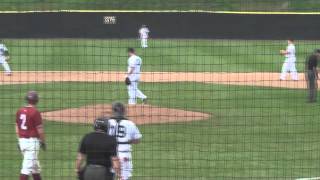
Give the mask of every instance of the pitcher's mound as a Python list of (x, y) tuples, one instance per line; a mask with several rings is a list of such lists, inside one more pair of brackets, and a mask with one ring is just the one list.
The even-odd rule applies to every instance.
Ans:
[[(199, 112), (188, 111), (176, 109), (165, 108), (148, 105), (134, 105), (132, 106), (127, 106), (127, 118), (133, 121), (137, 124), (150, 124), (165, 123), (182, 122), (203, 120), (208, 119), (211, 115)], [(92, 123), (94, 119), (98, 117), (104, 116), (111, 117), (111, 104), (100, 104), (98, 105), (89, 105), (78, 108), (73, 108), (47, 112), (42, 113), (44, 119), (51, 121), (55, 121), (73, 123)]]

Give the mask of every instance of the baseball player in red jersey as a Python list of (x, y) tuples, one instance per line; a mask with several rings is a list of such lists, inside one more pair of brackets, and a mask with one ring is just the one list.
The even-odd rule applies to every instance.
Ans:
[(20, 176), (20, 180), (28, 180), (28, 176), (32, 176), (34, 180), (41, 180), (40, 171), (40, 166), (38, 156), (40, 148), (46, 151), (45, 137), (41, 114), (36, 108), (36, 104), (38, 103), (39, 99), (37, 92), (33, 91), (29, 91), (26, 96), (26, 100), (28, 104), (26, 106), (19, 109), (16, 114), (16, 133), (18, 138), (19, 144), (19, 148), (23, 156), (23, 161)]

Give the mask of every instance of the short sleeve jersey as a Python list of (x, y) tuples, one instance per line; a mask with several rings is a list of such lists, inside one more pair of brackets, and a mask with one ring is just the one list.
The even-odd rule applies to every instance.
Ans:
[(110, 119), (109, 122), (109, 135), (114, 136), (117, 138), (118, 146), (118, 151), (121, 152), (130, 152), (132, 151), (131, 146), (132, 145), (127, 143), (132, 140), (137, 140), (141, 138), (142, 138), (142, 134), (140, 132), (138, 128), (132, 121), (128, 120), (122, 120), (118, 121), (114, 119)]
[(306, 68), (309, 70), (313, 70), (313, 68), (316, 68), (318, 64), (318, 59), (316, 55), (313, 55), (309, 56), (306, 60)]
[(295, 58), (296, 57), (295, 54), (295, 46), (293, 44), (289, 44), (287, 47), (286, 52), (287, 50), (287, 54), (285, 55), (287, 59), (288, 58)]
[(139, 56), (135, 55), (131, 55), (133, 56), (129, 57), (128, 62), (128, 72), (132, 69), (130, 68), (134, 68), (134, 70), (132, 74), (131, 75), (131, 76), (135, 76), (140, 75), (141, 71), (142, 60)]
[(148, 28), (144, 27), (139, 30), (140, 38), (144, 38), (145, 39), (149, 37), (149, 32), (150, 32)]
[(18, 133), (20, 138), (39, 138), (39, 133), (38, 135), (37, 127), (40, 125), (42, 125), (42, 118), (40, 113), (35, 107), (31, 106), (27, 106), (18, 110), (16, 114), (16, 124), (18, 128)]
[(5, 51), (8, 51), (7, 47), (3, 44), (0, 44), (0, 56), (4, 56)]
[(82, 140), (79, 148), (79, 152), (86, 155), (87, 157), (87, 164), (98, 165), (104, 166), (108, 168), (111, 168), (112, 164), (111, 159), (113, 156), (117, 156), (117, 145), (116, 138), (108, 135), (107, 133), (96, 132), (92, 132), (84, 136)]

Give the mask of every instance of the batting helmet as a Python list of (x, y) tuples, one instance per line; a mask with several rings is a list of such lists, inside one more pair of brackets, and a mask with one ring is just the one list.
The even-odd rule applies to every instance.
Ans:
[(101, 118), (97, 118), (94, 122), (94, 125), (93, 126), (94, 130), (99, 130), (106, 131), (108, 128), (108, 118), (103, 117), (99, 117)]
[(39, 97), (37, 92), (35, 91), (29, 91), (26, 96), (25, 98), (28, 103), (33, 104), (37, 104), (39, 100)]
[(112, 113), (114, 117), (123, 117), (125, 116), (125, 112), (126, 110), (124, 104), (120, 102), (113, 102), (112, 105)]

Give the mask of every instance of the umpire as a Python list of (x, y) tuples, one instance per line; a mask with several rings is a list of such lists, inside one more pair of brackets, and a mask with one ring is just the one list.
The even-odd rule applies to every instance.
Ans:
[[(112, 180), (113, 176), (110, 171), (112, 167), (115, 171), (118, 177), (120, 177), (120, 165), (119, 160), (117, 156), (117, 142), (115, 137), (110, 136), (105, 132), (108, 128), (108, 120), (103, 118), (97, 118), (94, 123), (94, 129), (95, 131), (84, 136), (81, 142), (76, 162), (76, 171), (80, 180)], [(86, 160), (86, 166), (82, 170), (81, 165)]]
[(308, 57), (306, 61), (305, 67), (306, 71), (306, 79), (308, 91), (308, 101), (309, 103), (313, 103), (317, 101), (317, 95), (318, 83), (317, 85), (318, 75), (317, 66), (320, 55), (320, 49), (316, 49), (313, 54)]

